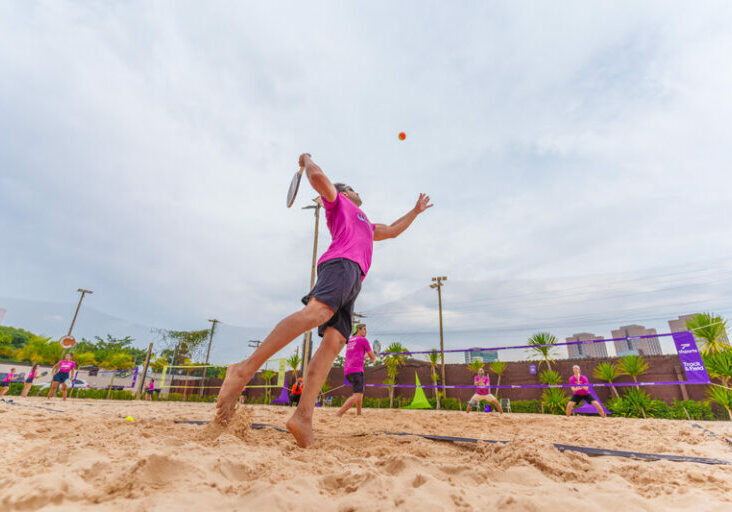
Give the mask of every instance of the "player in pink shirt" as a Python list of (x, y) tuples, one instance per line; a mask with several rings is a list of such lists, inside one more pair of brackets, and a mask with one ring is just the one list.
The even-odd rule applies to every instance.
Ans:
[(72, 381), (76, 372), (75, 368), (76, 364), (72, 359), (72, 353), (67, 353), (63, 359), (54, 365), (51, 371), (52, 373), (56, 372), (53, 377), (50, 390), (48, 396), (49, 400), (53, 395), (54, 397), (59, 385), (61, 385), (63, 399), (65, 402), (67, 395), (67, 386), (66, 382), (71, 379)]
[(24, 388), (21, 394), (22, 397), (27, 397), (28, 393), (32, 386), (34, 380), (37, 375), (39, 366), (38, 364), (34, 364), (27, 376), (25, 381)]
[(490, 377), (484, 373), (483, 368), (480, 368), (477, 375), (474, 377), (475, 391), (467, 405), (466, 410), (469, 413), (472, 407), (478, 407), (481, 401), (486, 401), (492, 404), (501, 414), (503, 411), (499, 401), (494, 395), (490, 393)]
[(344, 376), (351, 384), (353, 388), (353, 395), (349, 397), (337, 413), (337, 416), (341, 416), (349, 409), (355, 405), (357, 409), (357, 415), (361, 415), (364, 387), (364, 359), (367, 354), (373, 363), (376, 361), (376, 357), (366, 337), (367, 331), (365, 324), (359, 323), (356, 327), (356, 334), (348, 340), (346, 351), (344, 367)]
[(317, 397), (335, 358), (351, 334), (353, 308), (363, 280), (369, 271), (373, 248), (373, 242), (397, 237), (410, 226), (417, 216), (432, 206), (426, 194), (420, 194), (414, 208), (390, 225), (372, 223), (360, 208), (362, 202), (358, 193), (345, 184), (333, 184), (308, 153), (300, 155), (299, 162), (311, 185), (319, 194), (325, 210), (327, 225), (332, 237), (332, 243), (318, 262), (318, 277), (314, 288), (303, 298), (304, 308), (280, 321), (249, 358), (228, 368), (218, 399), (216, 421), (225, 426), (234, 414), (239, 394), (263, 363), (297, 337), (316, 327), (323, 340), (308, 366), (302, 396), (297, 408), (286, 424), (299, 446), (306, 447), (313, 443), (312, 417)]
[(573, 394), (568, 403), (566, 409), (566, 415), (570, 416), (574, 407), (578, 405), (583, 401), (594, 406), (602, 418), (605, 418), (605, 413), (601, 405), (589, 392), (589, 381), (587, 377), (581, 374), (581, 370), (579, 365), (573, 365), (573, 376), (569, 378), (569, 384), (573, 386), (571, 388)]
[(151, 378), (148, 384), (146, 392), (145, 400), (150, 401), (152, 400), (153, 394), (155, 389), (154, 384), (154, 379)]
[(10, 372), (4, 377), (2, 382), (0, 385), (0, 397), (4, 396), (7, 392), (12, 381), (15, 376), (15, 368), (11, 368)]

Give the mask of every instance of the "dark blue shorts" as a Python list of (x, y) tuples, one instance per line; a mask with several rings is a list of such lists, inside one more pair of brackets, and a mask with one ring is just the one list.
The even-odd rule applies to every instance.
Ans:
[(318, 333), (322, 338), (327, 327), (333, 327), (341, 333), (346, 340), (351, 336), (353, 311), (355, 302), (361, 288), (361, 280), (362, 274), (360, 266), (353, 261), (343, 258), (338, 258), (322, 262), (317, 269), (318, 277), (314, 288), (301, 300), (306, 306), (312, 296), (329, 306), (335, 313), (327, 322), (318, 328)]
[(69, 379), (69, 372), (58, 372), (54, 375), (53, 380), (54, 382), (63, 383), (67, 380)]
[(354, 393), (364, 393), (364, 372), (355, 372), (357, 373), (352, 373), (345, 375), (346, 380), (352, 385)]

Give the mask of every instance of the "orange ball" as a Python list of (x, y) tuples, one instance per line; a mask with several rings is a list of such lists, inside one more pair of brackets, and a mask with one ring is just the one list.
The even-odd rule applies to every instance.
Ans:
[(400, 132), (398, 135), (398, 136), (400, 140), (404, 140), (406, 139), (406, 135), (405, 132)]

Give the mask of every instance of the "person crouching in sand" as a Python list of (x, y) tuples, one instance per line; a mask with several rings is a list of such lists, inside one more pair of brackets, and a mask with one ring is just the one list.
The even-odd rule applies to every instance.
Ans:
[(589, 393), (589, 381), (587, 377), (581, 374), (580, 366), (574, 364), (573, 369), (573, 375), (569, 380), (573, 394), (568, 403), (566, 409), (566, 415), (570, 416), (572, 411), (575, 406), (580, 405), (583, 401), (594, 406), (601, 417), (605, 418), (605, 413), (600, 403)]
[(468, 403), (466, 408), (466, 412), (469, 412), (473, 406), (478, 407), (481, 401), (487, 401), (495, 406), (500, 413), (504, 413), (499, 401), (494, 395), (490, 393), (490, 377), (484, 373), (483, 368), (480, 368), (474, 379), (475, 388), (475, 392)]

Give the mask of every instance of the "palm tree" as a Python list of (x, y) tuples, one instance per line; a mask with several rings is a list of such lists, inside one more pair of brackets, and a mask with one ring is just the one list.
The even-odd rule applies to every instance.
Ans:
[[(648, 371), (648, 364), (641, 355), (630, 354), (622, 357), (617, 364), (621, 375), (630, 375), (636, 383), (638, 382), (637, 377)], [(636, 389), (640, 389), (638, 385)]]
[(553, 356), (557, 355), (553, 352), (553, 347), (541, 345), (553, 345), (558, 342), (557, 338), (549, 332), (540, 332), (535, 334), (528, 339), (528, 344), (533, 346), (530, 350), (540, 355), (541, 359), (539, 366), (540, 367), (542, 363), (546, 363), (548, 369), (551, 369), (551, 363), (554, 362)]
[[(565, 409), (568, 399), (563, 388), (547, 388), (542, 391), (541, 398), (542, 413), (545, 408), (551, 413), (561, 412)], [(542, 384), (549, 385), (558, 385), (562, 383), (561, 375), (557, 372), (552, 370), (545, 370), (539, 374), (539, 379)]]
[[(502, 361), (495, 361), (489, 364), (489, 369), (495, 373), (499, 377), (495, 386), (500, 386), (501, 378), (507, 367), (506, 363)], [(497, 387), (495, 394), (496, 398), (498, 398), (500, 389)]]
[(110, 398), (116, 372), (116, 371), (121, 370), (129, 369), (135, 366), (134, 362), (129, 354), (118, 352), (119, 353), (110, 354), (105, 360), (100, 363), (100, 367), (110, 370), (114, 370), (112, 376), (106, 399)]
[(702, 356), (704, 364), (711, 378), (715, 378), (719, 379), (724, 387), (729, 387), (729, 383), (732, 378), (732, 348), (727, 347), (715, 353), (711, 353)]
[(611, 390), (616, 398), (620, 398), (617, 389), (612, 384), (621, 374), (621, 372), (616, 363), (601, 362), (595, 367), (592, 375), (597, 379), (611, 384)]
[(467, 366), (469, 370), (476, 374), (484, 367), (484, 363), (481, 360), (477, 359), (473, 359)]
[(394, 342), (389, 345), (386, 350), (385, 363), (387, 367), (387, 379), (383, 382), (390, 385), (389, 390), (390, 408), (393, 408), (394, 384), (395, 386), (399, 367), (403, 365), (406, 359), (405, 355), (400, 353), (408, 351), (400, 342)]
[(701, 350), (703, 354), (716, 353), (729, 346), (722, 341), (725, 339), (727, 325), (726, 321), (720, 316), (709, 313), (702, 313), (694, 316), (686, 322), (686, 326), (693, 334), (698, 339), (702, 339), (702, 345)]
[(297, 380), (298, 372), (298, 368), (302, 361), (299, 355), (296, 353), (286, 360), (287, 365), (292, 371), (292, 376), (293, 380)]
[(270, 387), (271, 381), (277, 374), (277, 372), (268, 369), (261, 372), (261, 375), (265, 382), (265, 390), (266, 402), (269, 403), (270, 401)]
[(436, 401), (436, 407), (439, 411), (441, 407), (440, 402), (440, 396), (441, 394), (438, 389), (437, 386), (439, 379), (439, 375), (437, 369), (439, 362), (439, 357), (440, 353), (434, 348), (429, 354), (429, 361), (431, 372), (431, 379), (434, 387), (433, 389)]

